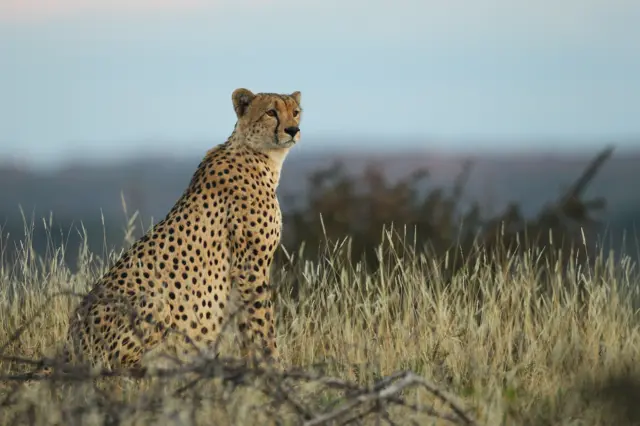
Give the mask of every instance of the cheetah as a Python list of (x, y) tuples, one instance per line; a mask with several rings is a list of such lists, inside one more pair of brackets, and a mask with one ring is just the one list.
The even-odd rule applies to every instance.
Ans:
[(68, 341), (73, 350), (66, 349), (67, 358), (79, 358), (94, 365), (125, 368), (143, 367), (144, 355), (163, 344), (179, 355), (212, 348), (229, 314), (230, 291), (236, 289), (240, 297), (241, 310), (238, 326), (243, 357), (248, 357), (251, 345), (256, 344), (265, 358), (277, 361), (279, 356), (275, 336), (275, 319), (269, 275), (274, 253), (280, 242), (282, 218), (276, 192), (283, 163), (288, 152), (300, 140), (301, 94), (298, 90), (291, 94), (255, 93), (240, 87), (231, 94), (237, 119), (234, 129), (227, 141), (208, 151), (194, 173), (187, 188), (167, 215), (131, 246), (85, 296), (70, 318)]

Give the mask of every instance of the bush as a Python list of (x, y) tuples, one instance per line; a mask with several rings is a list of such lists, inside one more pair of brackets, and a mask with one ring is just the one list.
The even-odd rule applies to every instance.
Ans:
[(471, 174), (472, 164), (467, 161), (449, 192), (442, 188), (424, 191), (429, 175), (427, 169), (420, 169), (392, 184), (380, 168), (370, 164), (360, 176), (353, 178), (347, 174), (343, 163), (337, 162), (326, 169), (315, 172), (309, 177), (310, 189), (301, 207), (285, 216), (284, 246), (294, 250), (304, 244), (307, 256), (314, 259), (323, 249), (322, 244), (335, 245), (345, 237), (350, 236), (350, 244), (343, 246), (341, 253), (353, 260), (364, 260), (373, 271), (380, 263), (380, 254), (376, 251), (384, 236), (382, 229), (392, 230), (391, 236), (397, 244), (410, 244), (426, 252), (441, 264), (444, 272), (450, 275), (469, 262), (473, 263), (479, 254), (491, 254), (487, 262), (502, 265), (510, 252), (523, 253), (535, 247), (545, 258), (543, 263), (555, 264), (557, 255), (563, 264), (577, 258), (581, 264), (594, 259), (594, 245), (586, 246), (585, 241), (593, 241), (599, 224), (592, 216), (593, 212), (605, 208), (604, 199), (582, 200), (585, 188), (614, 150), (609, 146), (597, 156), (565, 194), (542, 209), (535, 217), (528, 219), (522, 216), (519, 206), (512, 204), (496, 217), (483, 217), (477, 201), (465, 207), (461, 202), (465, 185)]

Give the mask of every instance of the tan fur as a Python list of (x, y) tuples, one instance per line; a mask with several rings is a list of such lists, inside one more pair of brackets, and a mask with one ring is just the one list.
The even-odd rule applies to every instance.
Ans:
[(163, 220), (132, 246), (95, 285), (73, 314), (69, 329), (70, 357), (83, 359), (92, 363), (106, 363), (111, 366), (137, 367), (142, 365), (143, 356), (160, 345), (180, 354), (192, 353), (191, 349), (208, 350), (214, 344), (228, 315), (231, 288), (237, 289), (244, 308), (239, 321), (245, 356), (252, 341), (260, 345), (268, 356), (278, 357), (269, 273), (274, 253), (279, 244), (282, 226), (280, 209), (276, 193), (283, 161), (288, 151), (301, 138), (298, 129), (301, 117), (300, 92), (289, 95), (262, 93), (254, 94), (246, 89), (237, 89), (231, 94), (237, 121), (234, 131), (226, 142), (210, 150), (197, 168), (187, 189)]

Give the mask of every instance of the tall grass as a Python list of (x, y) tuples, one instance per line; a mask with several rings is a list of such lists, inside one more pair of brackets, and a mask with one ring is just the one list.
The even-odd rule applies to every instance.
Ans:
[[(257, 374), (222, 379), (212, 373), (180, 392), (176, 391), (195, 376), (152, 377), (140, 380), (120, 379), (114, 389), (93, 381), (26, 383), (11, 381), (12, 376), (30, 369), (21, 360), (53, 355), (66, 332), (68, 316), (79, 299), (69, 293), (85, 293), (119, 253), (96, 256), (83, 247), (52, 247), (43, 256), (33, 252), (29, 237), (31, 226), (27, 226), (15, 260), (0, 263), (0, 376), (0, 424), (304, 424), (442, 424), (463, 423), (445, 400), (452, 401), (480, 424), (608, 425), (640, 423), (640, 414), (633, 409), (640, 392), (634, 378), (639, 374), (640, 324), (634, 308), (639, 282), (634, 263), (622, 255), (617, 262), (601, 253), (594, 266), (585, 269), (569, 261), (569, 267), (542, 264), (540, 252), (554, 247), (528, 250), (524, 255), (508, 255), (502, 268), (493, 268), (490, 252), (455, 273), (452, 278), (423, 251), (387, 230), (378, 251), (379, 268), (373, 272), (345, 254), (349, 239), (325, 246), (316, 261), (301, 260), (304, 247), (286, 252), (287, 261), (273, 269), (273, 281), (277, 289), (278, 342), (287, 379), (276, 384)], [(414, 372), (421, 386), (404, 389), (382, 400), (383, 379), (401, 371)], [(64, 250), (80, 250), (79, 267), (73, 271), (62, 261)], [(238, 354), (231, 333), (222, 346), (224, 357)], [(344, 408), (339, 418), (330, 415)], [(436, 397), (442, 391), (446, 400)]]

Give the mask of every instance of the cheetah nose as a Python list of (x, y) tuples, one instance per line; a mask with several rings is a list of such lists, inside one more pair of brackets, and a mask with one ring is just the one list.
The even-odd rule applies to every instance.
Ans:
[(284, 132), (291, 136), (291, 137), (295, 137), (295, 136), (299, 131), (300, 130), (299, 127), (295, 126), (291, 126), (284, 129)]

